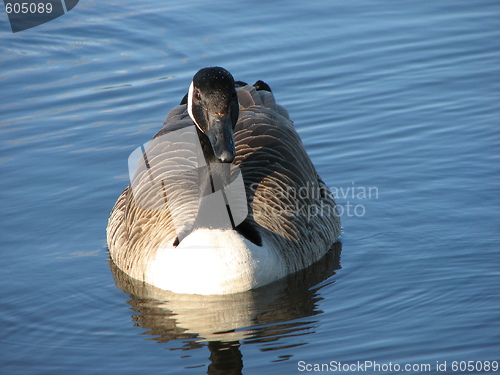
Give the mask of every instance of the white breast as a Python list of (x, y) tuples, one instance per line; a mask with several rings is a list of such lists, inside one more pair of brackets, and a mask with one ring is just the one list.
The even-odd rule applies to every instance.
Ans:
[(149, 263), (145, 276), (145, 281), (158, 287), (178, 293), (203, 294), (221, 294), (241, 292), (264, 285), (285, 276), (287, 272), (282, 258), (278, 257), (277, 252), (269, 248), (265, 242), (261, 248), (250, 242), (234, 230), (218, 230), (201, 228), (192, 232), (176, 247), (169, 245), (160, 247), (154, 260)]

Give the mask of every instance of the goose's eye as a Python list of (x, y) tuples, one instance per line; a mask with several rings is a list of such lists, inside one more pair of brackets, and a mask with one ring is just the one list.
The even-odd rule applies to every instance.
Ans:
[(197, 90), (195, 90), (194, 93), (194, 98), (197, 100), (201, 100), (201, 95), (199, 91)]

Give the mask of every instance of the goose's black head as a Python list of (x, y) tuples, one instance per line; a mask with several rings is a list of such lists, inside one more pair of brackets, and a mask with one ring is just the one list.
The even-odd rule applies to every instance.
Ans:
[(187, 98), (188, 113), (196, 125), (200, 132), (204, 134), (208, 139), (215, 158), (221, 162), (225, 162), (229, 163), (233, 161), (236, 155), (233, 133), (234, 128), (238, 120), (239, 112), (239, 106), (234, 79), (228, 71), (220, 67), (208, 67), (200, 70), (196, 73), (190, 86)]

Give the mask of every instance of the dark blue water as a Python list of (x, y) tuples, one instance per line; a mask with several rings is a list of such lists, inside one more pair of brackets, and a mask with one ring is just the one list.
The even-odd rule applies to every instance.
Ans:
[[(496, 1), (443, 1), (253, 2), (244, 5), (233, 1), (101, 2), (81, 1), (70, 13), (42, 26), (12, 34), (3, 10), (0, 14), (0, 161), (1, 237), (0, 242), (1, 324), (0, 365), (5, 374), (198, 374), (233, 368), (246, 374), (263, 373), (281, 374), (312, 373), (315, 365), (374, 361), (382, 367), (364, 369), (379, 374), (397, 373), (389, 364), (412, 365), (407, 373), (434, 373), (438, 364), (450, 373), (478, 373), (478, 366), (500, 359), (499, 241), (500, 225), (500, 3)], [(109, 212), (127, 182), (127, 158), (134, 149), (145, 142), (159, 129), (168, 110), (180, 101), (197, 69), (211, 65), (225, 66), (238, 79), (251, 82), (262, 79), (272, 87), (278, 101), (288, 109), (318, 171), (336, 195), (342, 212), (342, 243), (312, 269), (259, 290), (232, 296), (199, 298), (174, 295), (139, 286), (109, 266), (105, 232)], [(453, 361), (476, 361), (471, 371), (453, 371)], [(337, 372), (327, 365), (324, 372)]]

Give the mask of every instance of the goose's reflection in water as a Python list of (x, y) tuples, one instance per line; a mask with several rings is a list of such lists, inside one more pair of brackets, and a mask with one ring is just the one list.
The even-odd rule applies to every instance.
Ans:
[[(208, 374), (240, 374), (243, 367), (243, 359), (239, 348), (242, 343), (262, 343), (268, 350), (279, 349), (280, 338), (305, 335), (314, 333), (315, 320), (302, 318), (312, 317), (323, 312), (317, 308), (317, 302), (323, 299), (318, 292), (321, 288), (334, 282), (330, 277), (340, 268), (341, 243), (337, 242), (323, 258), (306, 269), (263, 287), (245, 292), (227, 295), (215, 295), (207, 296), (178, 294), (162, 290), (129, 277), (119, 269), (110, 260), (110, 266), (117, 286), (131, 297), (128, 302), (137, 314), (131, 315), (135, 325), (141, 327), (155, 340), (161, 343), (179, 340), (179, 348), (185, 350), (199, 348), (205, 346), (209, 349), (211, 363), (208, 368)], [(304, 341), (290, 345), (289, 339), (286, 347), (303, 345)]]

